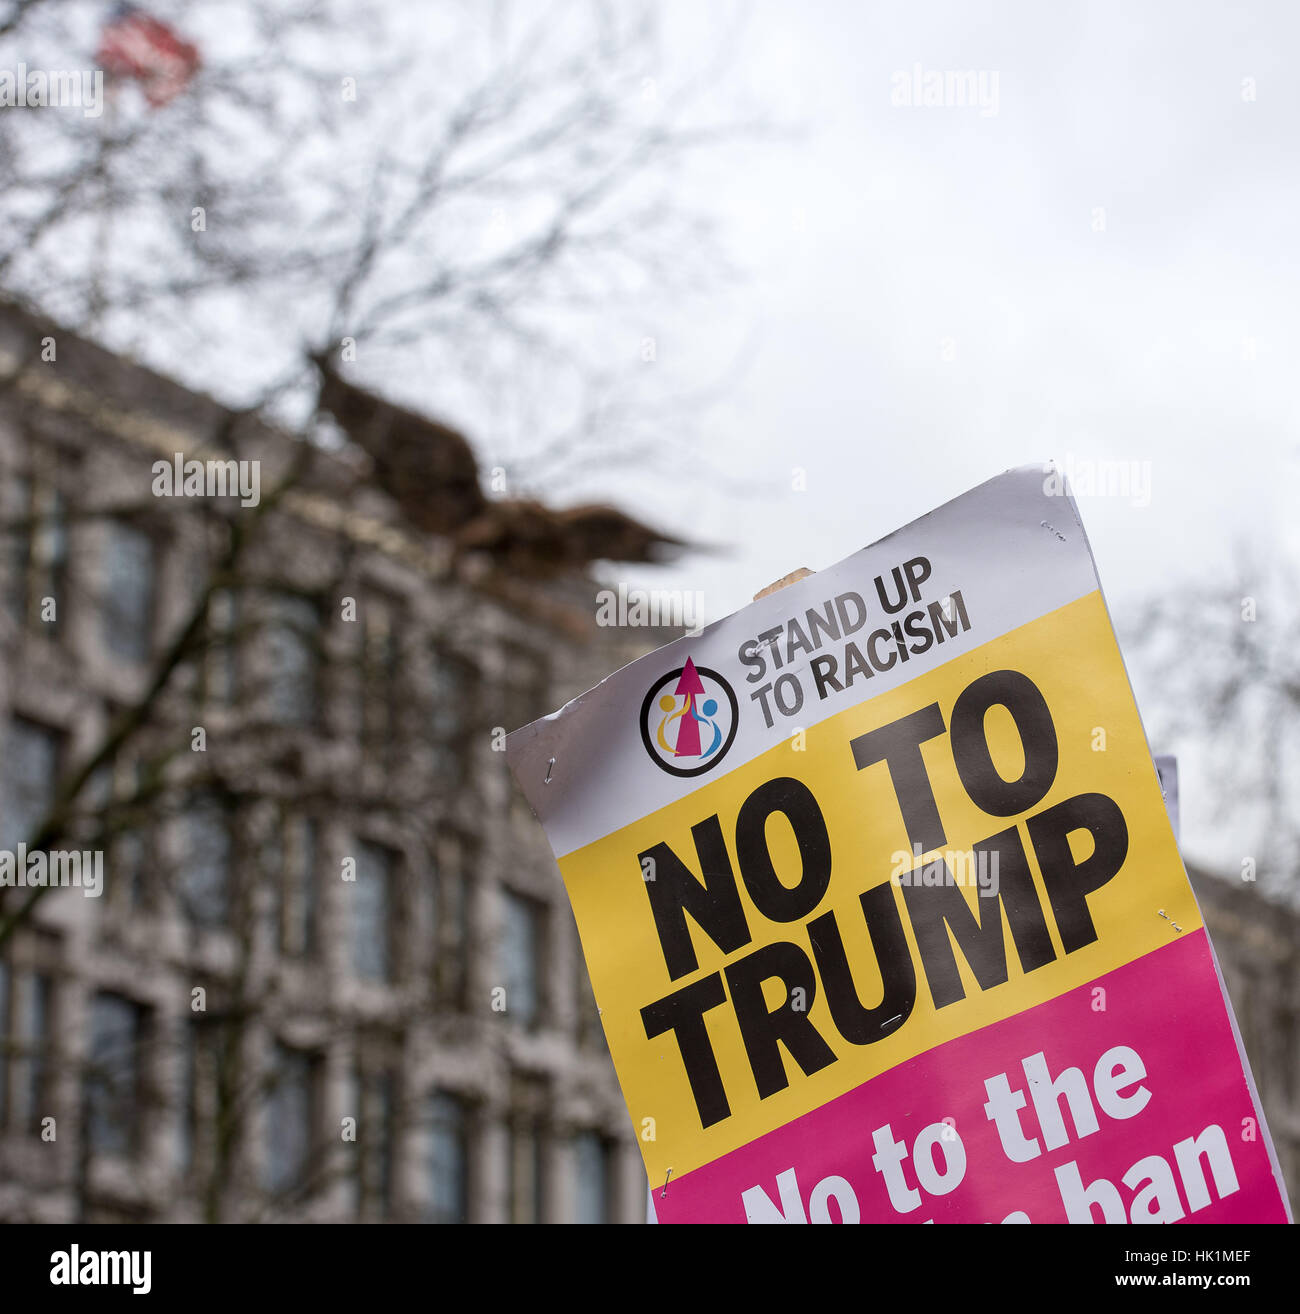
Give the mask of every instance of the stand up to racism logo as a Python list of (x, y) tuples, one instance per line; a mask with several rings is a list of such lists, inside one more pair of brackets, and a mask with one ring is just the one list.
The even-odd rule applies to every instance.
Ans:
[(689, 656), (684, 665), (667, 673), (648, 690), (640, 711), (640, 732), (645, 748), (654, 762), (665, 771), (678, 776), (698, 776), (714, 768), (732, 747), (738, 723), (738, 702), (731, 686), (717, 671), (695, 666)]

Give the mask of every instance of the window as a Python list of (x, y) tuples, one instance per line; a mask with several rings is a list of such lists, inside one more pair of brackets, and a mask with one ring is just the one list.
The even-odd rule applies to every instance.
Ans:
[(396, 1078), (392, 1069), (366, 1071), (359, 1067), (354, 1076), (354, 1089), (357, 1099), (354, 1109), (357, 1120), (356, 1169), (354, 1200), (358, 1216), (382, 1219), (391, 1218), (393, 1203), (393, 1159), (395, 1146)]
[(17, 934), (0, 961), (0, 1129), (31, 1135), (41, 1134), (43, 1120), (51, 1115), (52, 1082), (56, 1069), (58, 1026), (58, 973), (64, 949), (58, 936), (30, 928)]
[(537, 901), (507, 890), (504, 894), (503, 959), (501, 967), (502, 977), (506, 989), (505, 1014), (519, 1024), (526, 1027), (535, 1026), (540, 1018), (543, 1004), (542, 971), (545, 907)]
[[(64, 604), (66, 592), (68, 548), (67, 543), (67, 511), (65, 499), (57, 489), (50, 488), (45, 491), (43, 503), (36, 511), (40, 517), (33, 539), (33, 577), (30, 582), (29, 619), (34, 618), (52, 630), (57, 629), (60, 611)], [(54, 604), (52, 611), (46, 611), (47, 599)]]
[(319, 873), (317, 867), (317, 826), (313, 819), (299, 817), (289, 827), (289, 906), (284, 925), (284, 951), (290, 955), (308, 957), (316, 954), (319, 907)]
[(201, 1040), (198, 1017), (192, 1016), (184, 1025), (180, 1096), (179, 1100), (180, 1124), (178, 1163), (181, 1172), (186, 1173), (192, 1170), (195, 1164), (202, 1117), (200, 1106), (200, 1088), (201, 1084), (200, 1064)]
[(433, 995), (438, 1002), (455, 1007), (463, 1007), (466, 988), (466, 963), (470, 938), (468, 896), (464, 867), (466, 853), (459, 841), (445, 840), (439, 846), (439, 861), (431, 876), (431, 941), (433, 945)]
[[(68, 558), (67, 505), (64, 495), (55, 485), (49, 473), (16, 480), (12, 496), (11, 577), (11, 608), (16, 620), (34, 629), (51, 633), (57, 630), (65, 603)], [(47, 607), (46, 598), (55, 605)]]
[(371, 1083), (368, 1120), (374, 1134), (368, 1145), (368, 1194), (373, 1194), (381, 1217), (390, 1217), (392, 1207), (392, 1192), (395, 1106), (395, 1077), (390, 1071), (374, 1076)]
[(304, 820), (300, 833), (301, 843), (298, 856), (299, 866), (299, 897), (297, 915), (299, 933), (298, 946), (302, 955), (311, 956), (317, 952), (318, 942), (320, 879), (318, 860), (318, 833), (316, 823), (311, 820)]
[(50, 1064), (52, 982), (48, 976), (36, 973), (27, 977), (21, 1033), (21, 1058), (17, 1065), (18, 1124), (32, 1134), (39, 1132), (42, 1117), (49, 1113), (45, 1105)]
[(364, 842), (359, 845), (352, 894), (352, 962), (354, 974), (360, 978), (376, 981), (389, 981), (392, 970), (392, 920), (397, 856), (391, 849)]
[(104, 638), (108, 650), (123, 660), (140, 663), (147, 660), (151, 652), (156, 588), (156, 546), (151, 536), (137, 527), (116, 520), (108, 524), (104, 564), (104, 592), (100, 603)]
[(429, 725), (434, 773), (441, 784), (450, 787), (463, 783), (468, 754), (467, 736), (474, 719), (474, 673), (467, 662), (439, 647), (435, 647), (432, 658), (432, 702)]
[(53, 980), (43, 973), (27, 971), (13, 972), (7, 962), (0, 962), (0, 1074), (0, 1127), (9, 1122), (12, 1109), (12, 1130), (39, 1134), (42, 1119), (51, 1112), (46, 1106), (54, 1030), (52, 1023)]
[(3, 819), (0, 823), (0, 848), (13, 851), (19, 843), (31, 841), (53, 802), (60, 764), (62, 737), (59, 733), (20, 717), (13, 717), (5, 746), (3, 771), (4, 787)]
[(317, 1107), (317, 1082), (320, 1065), (318, 1056), (276, 1043), (273, 1051), (266, 1110), (266, 1146), (265, 1169), (267, 1189), (278, 1195), (306, 1188), (316, 1125)]
[(575, 1221), (581, 1224), (601, 1224), (612, 1222), (612, 1153), (610, 1143), (597, 1132), (584, 1132), (575, 1137), (573, 1147), (575, 1175)]
[(512, 1083), (511, 1108), (508, 1120), (508, 1165), (509, 1221), (513, 1223), (539, 1223), (544, 1221), (544, 1132), (547, 1102), (547, 1090), (544, 1082), (536, 1078), (517, 1076)]
[(116, 994), (100, 992), (92, 1000), (86, 1080), (87, 1135), (90, 1147), (96, 1153), (122, 1155), (134, 1154), (138, 1141), (144, 1011), (137, 1004)]
[(270, 897), (267, 902), (267, 928), (269, 943), (276, 949), (282, 949), (285, 937), (285, 919), (287, 906), (292, 894), (288, 888), (286, 866), (283, 817), (281, 815), (270, 828), (261, 845), (260, 861), (261, 877), (267, 888)]
[[(185, 1025), (180, 1112), (181, 1116), (180, 1165), (183, 1172), (191, 1171), (209, 1147), (204, 1134), (223, 1118), (223, 1105), (232, 1095), (227, 1089), (232, 1056), (230, 1047), (236, 1037), (226, 1020), (202, 1014), (189, 1016)], [(209, 989), (210, 1004), (213, 992)]]
[(429, 1100), (430, 1134), (429, 1189), (428, 1220), (434, 1223), (464, 1223), (468, 1221), (469, 1187), (468, 1118), (465, 1101), (454, 1095), (440, 1091), (434, 1093)]
[(509, 1144), (509, 1161), (510, 1223), (533, 1224), (543, 1222), (543, 1190), (542, 1147), (539, 1129), (534, 1125), (526, 1122), (511, 1126)]
[(311, 599), (291, 594), (277, 594), (271, 601), (267, 640), (269, 668), (268, 706), (271, 720), (278, 725), (307, 727), (315, 722), (318, 707), (321, 645), (321, 623), (319, 609)]
[(233, 846), (230, 815), (220, 800), (209, 796), (199, 796), (191, 804), (186, 821), (186, 849), (179, 890), (182, 914), (196, 927), (211, 929), (227, 925), (230, 915)]
[(398, 604), (371, 592), (365, 602), (362, 620), (363, 640), (361, 694), (361, 721), (363, 742), (386, 753), (393, 747), (393, 737), (399, 726), (400, 702), (400, 648), (397, 630)]
[(317, 823), (309, 817), (282, 816), (269, 835), (263, 851), (263, 865), (272, 893), (269, 912), (271, 945), (288, 957), (305, 957), (316, 953), (318, 902), (318, 874), (316, 868)]

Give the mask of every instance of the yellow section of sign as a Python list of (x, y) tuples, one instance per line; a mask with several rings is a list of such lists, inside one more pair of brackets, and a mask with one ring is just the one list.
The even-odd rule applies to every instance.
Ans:
[[(652, 1184), (658, 1186), (765, 1134), (926, 1050), (1058, 996), (1198, 928), (1202, 924), (1177, 851), (1158, 782), (1101, 594), (1097, 591), (896, 688), (807, 729), (801, 749), (798, 737), (703, 785), (690, 796), (568, 855), (559, 863), (571, 898), (611, 1050)], [(955, 700), (976, 678), (1001, 669), (1024, 674), (1042, 691), (1055, 729), (1060, 764), (1048, 793), (1018, 816), (989, 816), (971, 801), (958, 773), (947, 733), (920, 747), (950, 851), (961, 851), (1011, 826), (1019, 828), (1056, 957), (1025, 973), (1000, 900), (980, 898), (973, 882), (961, 887), (969, 905), (984, 915), (1001, 914), (1008, 980), (982, 991), (960, 949), (955, 954), (966, 996), (936, 1010), (900, 888), (891, 885), (916, 971), (916, 1003), (903, 1024), (873, 1044), (850, 1044), (837, 1031), (820, 984), (807, 1017), (834, 1052), (835, 1061), (808, 1076), (782, 1047), (788, 1086), (761, 1099), (731, 1000), (703, 1013), (731, 1114), (704, 1128), (673, 1031), (647, 1040), (640, 1009), (777, 941), (790, 941), (809, 952), (807, 920), (833, 910), (864, 1007), (881, 1002), (881, 979), (858, 896), (916, 863), (886, 763), (857, 768), (850, 741), (936, 702), (950, 728)], [(820, 807), (830, 836), (832, 871), (826, 894), (808, 916), (792, 923), (771, 922), (759, 914), (747, 892), (736, 855), (735, 824), (741, 805), (759, 785), (776, 777), (792, 777), (809, 787)], [(717, 814), (753, 940), (726, 954), (687, 916), (699, 969), (670, 980), (638, 856), (662, 841), (699, 876), (692, 826)], [(1025, 822), (1056, 804), (1085, 793), (1102, 793), (1118, 804), (1128, 828), (1128, 853), (1118, 873), (1085, 900), (1098, 938), (1066, 954)], [(1002, 778), (1014, 781), (1024, 768), (1024, 753), (1011, 713), (994, 706), (984, 720), (992, 760)], [(777, 814), (766, 829), (775, 873), (790, 887), (801, 879), (800, 857), (789, 824)], [(785, 991), (775, 979), (763, 989), (770, 1009), (781, 1004)], [(740, 687), (741, 715), (759, 715)], [(1080, 831), (1069, 844), (1089, 843)]]

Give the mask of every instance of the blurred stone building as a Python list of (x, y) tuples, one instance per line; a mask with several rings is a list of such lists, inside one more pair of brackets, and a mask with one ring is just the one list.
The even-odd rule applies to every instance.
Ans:
[(1216, 952), (1256, 1083), (1294, 1210), (1300, 1202), (1300, 917), (1294, 909), (1268, 901), (1257, 894), (1253, 884), (1223, 880), (1190, 866), (1189, 875)]
[[(504, 733), (550, 711), (671, 633), (597, 628), (591, 579), (519, 580), (457, 558), (448, 544), (412, 533), (345, 455), (308, 447), (10, 307), (0, 311), (0, 507), (5, 555), (0, 633), (0, 850), (42, 837), (58, 849), (104, 853), (104, 889), (42, 892), (0, 952), (0, 1220), (642, 1221), (645, 1175), (587, 982), (571, 914), (549, 848), (505, 768)], [(154, 495), (152, 466), (177, 454), (260, 462), (260, 502)], [(34, 891), (9, 887), (0, 901), (2, 926)]]
[[(0, 1220), (641, 1221), (646, 1179), (604, 1041), (558, 871), (504, 764), (503, 734), (551, 710), (672, 633), (597, 628), (591, 579), (521, 580), (459, 560), (448, 544), (413, 534), (345, 456), (312, 449), (305, 469), (292, 469), (303, 445), (9, 307), (0, 320), (0, 852), (45, 834), (56, 848), (104, 853), (100, 897), (69, 888), (42, 895), (0, 949)], [(1300, 1193), (1300, 921), (1253, 892), (1193, 871), (1293, 1197)], [(181, 453), (261, 462), (260, 505), (153, 495), (153, 464)], [(34, 891), (0, 891), (1, 929)], [(211, 593), (207, 624), (194, 628), (195, 608)]]

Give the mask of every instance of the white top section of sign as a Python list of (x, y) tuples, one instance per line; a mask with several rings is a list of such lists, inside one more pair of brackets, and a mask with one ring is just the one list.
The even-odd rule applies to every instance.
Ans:
[[(508, 736), (507, 758), (559, 858), (680, 798), (823, 719), (895, 687), (1099, 588), (1095, 567), (1078, 513), (1061, 474), (1046, 465), (1014, 469), (977, 487), (835, 565), (753, 603), (693, 636), (686, 636), (622, 668), (557, 712)], [(691, 777), (670, 773), (642, 740), (642, 710), (651, 691), (688, 660), (722, 677), (734, 691), (738, 706), (734, 742), (717, 754), (717, 765)], [(817, 699), (809, 664), (820, 652), (836, 656), (842, 679), (845, 642), (852, 640), (865, 650), (869, 635), (947, 598), (959, 591), (969, 628), (848, 686)], [(755, 669), (739, 660), (742, 644), (795, 618), (806, 630), (805, 613), (847, 593), (856, 593), (866, 605), (866, 623), (840, 640), (826, 639), (817, 653), (798, 653), (778, 671), (770, 657), (763, 680), (747, 681)], [(891, 600), (895, 586), (893, 569), (924, 557), (932, 572), (920, 587), (920, 599), (888, 615), (878, 595), (876, 579), (882, 577)], [(802, 708), (789, 718), (775, 710), (770, 728), (754, 691), (786, 671), (796, 674), (805, 693)], [(706, 677), (700, 705), (723, 704), (716, 681)], [(883, 666), (896, 643), (882, 638), (876, 648)], [(728, 708), (722, 706), (712, 722), (728, 731)], [(675, 677), (655, 697), (673, 693)], [(778, 643), (785, 656), (785, 628)], [(702, 722), (705, 738), (716, 732)]]

